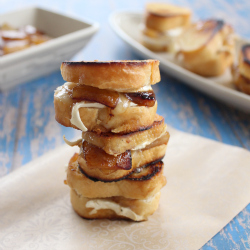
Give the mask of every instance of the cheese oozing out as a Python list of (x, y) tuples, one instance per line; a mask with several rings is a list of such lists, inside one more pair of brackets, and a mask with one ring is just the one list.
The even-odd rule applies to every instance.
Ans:
[[(103, 209), (108, 209), (112, 210), (118, 215), (126, 217), (131, 219), (135, 221), (139, 221), (147, 219), (145, 217), (137, 214), (128, 207), (123, 207), (120, 205), (114, 202), (103, 199), (92, 199), (86, 203), (86, 207), (89, 208), (93, 208), (93, 209), (90, 213), (90, 214), (94, 214), (97, 213), (98, 210)], [(159, 192), (151, 196), (146, 199), (142, 199), (141, 201), (146, 203), (150, 203), (154, 201), (154, 199), (160, 194)]]
[(64, 134), (63, 139), (65, 142), (67, 144), (72, 147), (75, 146), (79, 146), (81, 144), (82, 140), (81, 138), (74, 141), (70, 141), (66, 139), (65, 135)]
[(144, 86), (137, 90), (137, 92), (144, 92), (152, 90), (152, 89), (151, 85), (148, 85)]
[(154, 138), (154, 140), (152, 141), (153, 140), (149, 140), (142, 142), (143, 143), (137, 145), (137, 146), (130, 150), (134, 150), (132, 151), (137, 150), (143, 149), (148, 145), (152, 143), (152, 142), (156, 140), (165, 134), (167, 129), (167, 126), (165, 126), (165, 128), (162, 133), (161, 133), (159, 137)]
[(94, 214), (97, 213), (98, 210), (103, 209), (108, 209), (112, 210), (118, 215), (126, 217), (131, 219), (135, 221), (140, 221), (144, 219), (144, 217), (139, 215), (138, 215), (129, 208), (127, 207), (123, 207), (116, 203), (111, 201), (98, 199), (94, 199), (87, 202), (86, 205), (87, 208), (93, 208), (93, 209), (90, 213), (90, 214)]
[[(78, 128), (84, 132), (88, 131), (87, 130), (86, 126), (83, 123), (80, 117), (79, 110), (81, 108), (105, 108), (106, 106), (102, 104), (93, 102), (94, 103), (88, 102), (83, 101), (81, 102), (75, 103), (75, 104), (72, 109), (71, 117), (70, 122)], [(130, 107), (134, 107), (139, 106), (135, 103), (130, 101), (122, 94), (119, 95), (119, 100), (117, 105), (115, 108), (112, 113), (115, 115), (116, 114), (124, 112), (126, 109)]]
[(183, 31), (183, 28), (181, 27), (177, 27), (179, 28), (175, 28), (168, 30), (167, 30), (163, 33), (167, 36), (174, 37), (180, 36)]
[(84, 108), (105, 108), (105, 105), (103, 105), (99, 103), (88, 103), (84, 101), (76, 103), (75, 104), (72, 109), (72, 112), (70, 122), (78, 128), (84, 132), (88, 131), (86, 127), (81, 120), (79, 112), (79, 109), (83, 107)]

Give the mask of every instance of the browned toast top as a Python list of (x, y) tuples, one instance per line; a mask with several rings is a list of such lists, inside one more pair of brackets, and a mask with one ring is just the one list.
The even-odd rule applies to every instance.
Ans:
[(151, 85), (156, 83), (160, 81), (159, 62), (158, 60), (144, 60), (140, 61), (136, 60), (122, 60), (118, 61), (88, 61), (66, 62), (61, 63), (61, 72), (62, 76), (65, 81), (78, 83), (95, 87), (102, 89), (108, 89), (115, 90), (121, 92), (135, 91), (145, 86)]

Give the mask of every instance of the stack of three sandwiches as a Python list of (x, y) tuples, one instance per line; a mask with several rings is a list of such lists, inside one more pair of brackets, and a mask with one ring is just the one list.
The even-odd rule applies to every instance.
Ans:
[(151, 85), (160, 81), (159, 60), (143, 60), (145, 61), (67, 62), (62, 62), (61, 71), (63, 78), (67, 82), (62, 86), (56, 89), (54, 99), (56, 120), (62, 125), (82, 130), (82, 138), (73, 142), (65, 141), (71, 146), (79, 145), (79, 153), (72, 156), (68, 165), (66, 182), (71, 189), (71, 202), (74, 209), (81, 217), (89, 219), (128, 219), (136, 221), (146, 220), (158, 207), (160, 196), (160, 190), (166, 183), (166, 179), (163, 173), (163, 165), (162, 158), (164, 157), (169, 137), (163, 117), (156, 114), (157, 102)]

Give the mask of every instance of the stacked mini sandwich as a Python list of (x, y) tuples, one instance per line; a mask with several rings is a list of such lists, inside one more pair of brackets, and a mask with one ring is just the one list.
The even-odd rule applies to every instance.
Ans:
[(235, 86), (242, 92), (246, 93), (246, 94), (250, 95), (250, 44), (246, 44), (242, 46), (240, 51), (239, 54), (239, 58), (238, 65), (233, 65), (232, 68), (232, 73)]
[(160, 81), (159, 64), (158, 60), (147, 60), (143, 61), (69, 62), (62, 62), (61, 71), (63, 78), (67, 83), (56, 89), (54, 99), (56, 119), (62, 125), (82, 130), (82, 138), (74, 142), (65, 141), (71, 146), (77, 145), (81, 148), (79, 154), (75, 154), (70, 160), (67, 172), (67, 183), (71, 189), (71, 202), (74, 209), (80, 216), (90, 219), (130, 219), (136, 221), (146, 220), (158, 207), (160, 195), (160, 190), (166, 183), (166, 179), (163, 175), (163, 165), (162, 158), (164, 157), (169, 137), (163, 117), (156, 114), (157, 104), (151, 85)]
[(155, 51), (159, 51), (175, 52), (178, 48), (176, 40), (183, 30), (190, 22), (191, 11), (187, 8), (171, 5), (163, 3), (148, 3), (146, 6), (145, 25), (144, 23), (142, 42), (145, 46), (151, 50)]
[(210, 19), (210, 20), (199, 21), (194, 23), (184, 30), (178, 41), (179, 43), (179, 51), (177, 55), (183, 67), (197, 74), (204, 76), (218, 76), (224, 73), (226, 69), (232, 65), (234, 58), (235, 37), (234, 32), (232, 27), (221, 20)]

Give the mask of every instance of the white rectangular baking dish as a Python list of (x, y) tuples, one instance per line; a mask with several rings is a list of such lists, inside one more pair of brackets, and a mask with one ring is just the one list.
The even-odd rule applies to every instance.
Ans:
[(52, 37), (50, 41), (32, 47), (24, 50), (5, 55), (0, 57), (0, 90), (5, 90), (18, 84), (26, 82), (59, 69), (62, 61), (70, 59), (87, 44), (91, 37), (96, 33), (99, 28), (99, 24), (95, 22), (84, 21), (53, 12), (43, 9), (35, 7), (25, 8), (26, 9), (0, 15), (0, 24), (7, 23), (17, 28), (21, 26), (30, 24)]

